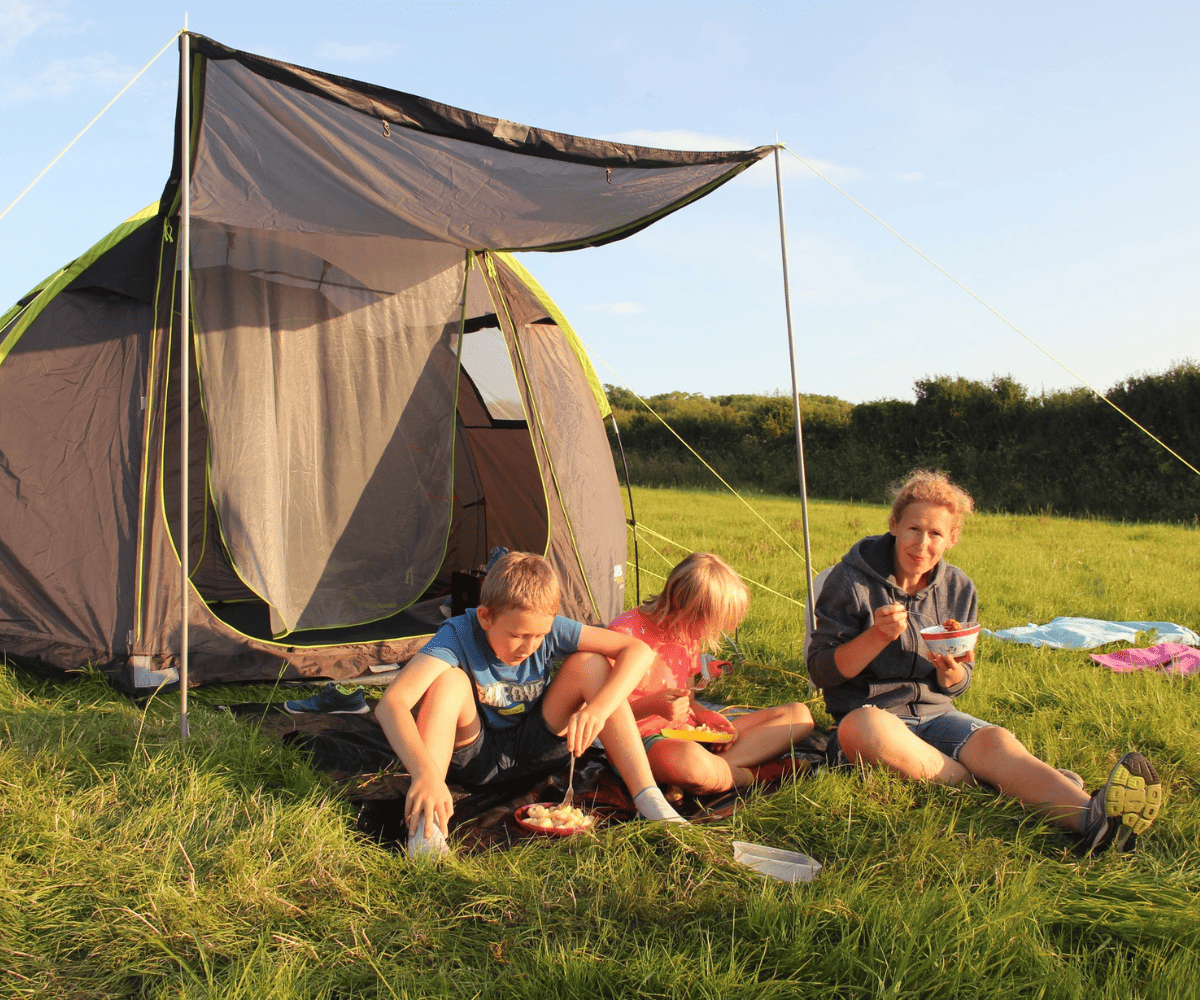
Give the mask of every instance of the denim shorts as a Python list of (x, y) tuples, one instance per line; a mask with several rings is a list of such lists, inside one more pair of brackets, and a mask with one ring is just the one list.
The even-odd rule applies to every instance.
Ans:
[(447, 783), (477, 787), (513, 779), (542, 776), (559, 770), (569, 755), (565, 736), (557, 736), (547, 728), (542, 712), (542, 700), (538, 699), (516, 725), (508, 728), (490, 728), (483, 723), (480, 733), (472, 743), (453, 752), (447, 775)]
[[(944, 713), (931, 717), (919, 718), (908, 716), (897, 716), (919, 738), (957, 762), (961, 750), (968, 740), (977, 730), (995, 725), (953, 709)], [(826, 760), (829, 767), (838, 767), (851, 763), (841, 750), (836, 728), (830, 736), (826, 751)]]

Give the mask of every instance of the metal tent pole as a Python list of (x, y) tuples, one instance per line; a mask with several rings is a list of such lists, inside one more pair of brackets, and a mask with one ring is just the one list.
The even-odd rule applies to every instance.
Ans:
[(180, 686), (180, 733), (182, 742), (186, 742), (189, 734), (187, 701), (189, 657), (189, 483), (190, 335), (190, 175), (191, 87), (190, 40), (185, 13), (185, 24), (181, 39), (181, 150), (182, 178), (180, 272), (181, 323), (180, 327), (181, 403), (180, 433), (181, 439), (181, 537), (179, 546), (181, 566)]
[(808, 510), (801, 413), (797, 384), (787, 247), (780, 159), (780, 148), (778, 142), (774, 151), (782, 260), (784, 297), (789, 349), (789, 364), (792, 388), (799, 482), (801, 494), (803, 535), (808, 598), (806, 602), (806, 634), (811, 636), (814, 629), (813, 602), (811, 598), (813, 591), (813, 575)]

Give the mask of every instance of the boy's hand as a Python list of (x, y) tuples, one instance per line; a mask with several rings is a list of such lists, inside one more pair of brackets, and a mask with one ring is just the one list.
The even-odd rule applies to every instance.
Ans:
[(565, 736), (568, 747), (573, 756), (579, 757), (588, 749), (599, 735), (607, 720), (607, 717), (601, 717), (585, 702), (569, 719)]
[(873, 628), (886, 638), (888, 642), (893, 641), (903, 634), (907, 627), (907, 612), (904, 605), (897, 603), (882, 606), (873, 612)]
[(665, 688), (654, 696), (654, 714), (666, 719), (673, 724), (681, 723), (685, 718), (691, 706), (691, 701), (688, 691), (676, 688)]
[(427, 839), (432, 836), (435, 824), (444, 836), (448, 836), (448, 821), (454, 810), (453, 799), (445, 780), (430, 776), (431, 777), (413, 777), (405, 804), (405, 818), (407, 826), (412, 829), (415, 823), (423, 819), (425, 826), (424, 833)]

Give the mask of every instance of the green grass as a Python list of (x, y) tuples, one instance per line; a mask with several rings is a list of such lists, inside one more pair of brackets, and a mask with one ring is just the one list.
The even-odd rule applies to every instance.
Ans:
[[(220, 701), (286, 696), (268, 689), (193, 692), (189, 745), (178, 746), (177, 697), (157, 698), (141, 711), (94, 675), (49, 686), (8, 668), (0, 671), (0, 994), (7, 997), (265, 998), (528, 997), (1195, 997), (1200, 979), (1200, 769), (1196, 680), (1110, 673), (1079, 652), (1040, 650), (982, 639), (974, 687), (959, 703), (967, 710), (1007, 725), (1041, 756), (1097, 782), (1127, 746), (1148, 752), (1169, 786), (1168, 808), (1135, 855), (1078, 859), (1063, 834), (994, 794), (904, 783), (885, 773), (824, 775), (748, 801), (732, 820), (714, 827), (678, 829), (631, 824), (563, 842), (536, 842), (435, 867), (413, 865), (354, 834), (352, 809), (302, 757), (211, 707)], [(983, 624), (997, 628), (1071, 615), (1200, 623), (1195, 529), (980, 515), (951, 555), (979, 584)], [(703, 493), (645, 490), (636, 493), (639, 520), (683, 546), (718, 551), (748, 577), (802, 601), (803, 564), (734, 500)], [(725, 700), (757, 704), (809, 696), (800, 663), (802, 608), (758, 590), (738, 639), (754, 665), (713, 691)], [(805, 851), (827, 866), (815, 883), (793, 887), (763, 880), (731, 864), (732, 838)], [(881, 506), (813, 504), (814, 562), (828, 566), (860, 535), (884, 530)], [(751, 501), (799, 549), (799, 503), (768, 498)], [(662, 575), (682, 553), (655, 539), (667, 562), (642, 546), (643, 567)]]

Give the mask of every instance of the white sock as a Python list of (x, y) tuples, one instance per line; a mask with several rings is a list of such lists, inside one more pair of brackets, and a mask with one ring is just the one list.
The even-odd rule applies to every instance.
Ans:
[(684, 823), (688, 823), (666, 800), (658, 785), (651, 785), (635, 795), (633, 800), (640, 817), (650, 820)]

